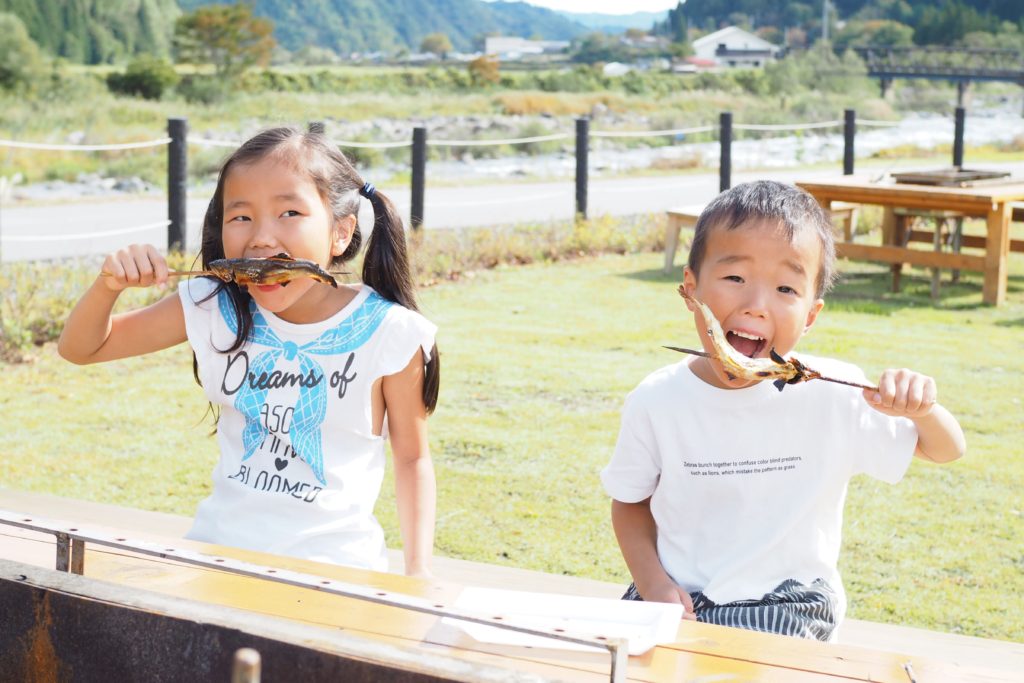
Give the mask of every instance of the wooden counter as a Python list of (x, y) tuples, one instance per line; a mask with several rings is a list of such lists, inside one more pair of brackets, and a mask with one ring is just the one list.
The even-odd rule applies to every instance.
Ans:
[[(184, 564), (163, 558), (139, 556), (120, 550), (86, 545), (83, 576), (132, 590), (138, 589), (208, 605), (285, 620), (330, 633), (344, 632), (368, 643), (384, 643), (427, 655), (441, 655), (466, 663), (554, 680), (608, 681), (609, 659), (607, 654), (493, 645), (477, 642), (460, 629), (433, 616), (296, 587)], [(803, 681), (870, 681), (908, 683), (907, 663), (919, 681), (1013, 681), (1010, 674), (933, 659), (857, 647), (829, 644), (685, 621), (681, 622), (674, 642), (654, 648), (643, 656), (629, 658), (627, 677), (631, 681), (711, 680)], [(463, 588), (458, 583), (426, 581), (201, 544), (133, 528), (130, 539), (158, 541), (172, 547), (284, 569), (315, 574), (333, 580), (424, 598), (441, 605), (451, 605)], [(56, 545), (53, 536), (0, 525), (0, 558), (53, 569)], [(95, 525), (91, 529), (116, 533), (118, 529)], [(84, 519), (63, 520), (84, 529)], [(11, 502), (0, 495), (0, 508)], [(154, 516), (155, 527), (162, 518)]]

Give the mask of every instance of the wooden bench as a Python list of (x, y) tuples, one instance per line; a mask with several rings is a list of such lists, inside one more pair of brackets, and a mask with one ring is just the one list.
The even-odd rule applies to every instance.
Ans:
[[(840, 644), (888, 652), (896, 652), (954, 663), (958, 665), (1009, 673), (1004, 680), (1010, 680), (1024, 670), (1024, 644), (943, 633), (908, 627), (848, 619), (841, 625)], [(83, 525), (92, 524), (120, 528), (144, 538), (150, 536), (181, 537), (191, 525), (191, 518), (169, 514), (127, 509), (121, 507), (39, 494), (26, 493), (0, 488), (0, 508), (58, 519), (72, 520)], [(464, 585), (616, 599), (624, 593), (624, 584), (561, 575), (444, 557), (434, 557), (434, 572), (438, 579)], [(393, 550), (389, 552), (390, 572), (401, 573), (403, 564), (401, 551)]]
[(667, 212), (667, 220), (665, 237), (664, 272), (669, 275), (673, 267), (675, 254), (678, 247), (680, 232), (683, 227), (693, 229), (705, 206), (704, 204), (693, 204), (671, 208)]
[[(705, 206), (704, 204), (693, 204), (676, 207), (668, 210), (665, 237), (664, 266), (664, 273), (669, 274), (672, 270), (682, 228), (694, 228)], [(859, 209), (861, 205), (844, 202), (834, 202), (831, 210), (832, 218), (835, 223), (842, 226), (843, 237), (846, 242), (852, 242), (854, 238)]]
[[(941, 253), (946, 246), (954, 253), (960, 254), (963, 240), (962, 223), (967, 216), (960, 211), (895, 208), (893, 212), (895, 224), (894, 243), (898, 246), (905, 246), (911, 241), (931, 241), (935, 253)], [(941, 269), (937, 267), (932, 267), (931, 288), (930, 294), (933, 300), (939, 300)], [(892, 263), (892, 292), (899, 292), (902, 263)], [(932, 229), (928, 231), (913, 230), (915, 226), (920, 220), (932, 223)], [(959, 279), (959, 269), (952, 269), (951, 282), (956, 283)]]
[[(909, 242), (931, 243), (935, 252), (940, 252), (947, 246), (952, 253), (959, 254), (963, 247), (985, 249), (987, 240), (982, 236), (963, 234), (962, 224), (967, 215), (956, 211), (934, 211), (897, 208), (892, 211), (894, 225), (896, 246), (906, 246)], [(940, 281), (940, 268), (932, 267), (931, 297), (935, 300), (939, 299)], [(1011, 223), (1024, 223), (1024, 203), (1014, 203), (1011, 212)], [(893, 263), (891, 267), (893, 280), (892, 285), (892, 292), (899, 292), (902, 263)], [(1010, 239), (1010, 252), (1024, 253), (1024, 239)], [(923, 220), (933, 222), (930, 230), (918, 229), (917, 223)], [(952, 268), (951, 282), (956, 283), (959, 278), (959, 269)]]

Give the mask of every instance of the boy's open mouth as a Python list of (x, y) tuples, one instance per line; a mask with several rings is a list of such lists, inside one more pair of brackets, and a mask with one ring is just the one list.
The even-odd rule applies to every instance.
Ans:
[(739, 331), (730, 331), (726, 333), (726, 338), (730, 345), (742, 354), (751, 358), (755, 358), (764, 349), (766, 342), (765, 338)]

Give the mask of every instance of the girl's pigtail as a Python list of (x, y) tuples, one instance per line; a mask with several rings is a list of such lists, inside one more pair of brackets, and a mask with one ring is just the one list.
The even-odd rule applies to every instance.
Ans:
[[(374, 214), (374, 225), (367, 244), (363, 262), (362, 280), (385, 298), (414, 311), (418, 310), (405, 233), (401, 218), (391, 200), (369, 185), (363, 193), (370, 201)], [(426, 363), (423, 391), (423, 398), (428, 414), (433, 412), (438, 399), (440, 364), (436, 343), (430, 354), (430, 360)]]

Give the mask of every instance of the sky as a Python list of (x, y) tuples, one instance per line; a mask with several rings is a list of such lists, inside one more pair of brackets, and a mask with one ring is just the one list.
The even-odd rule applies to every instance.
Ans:
[(641, 11), (657, 12), (672, 9), (677, 5), (678, 0), (630, 0), (626, 3), (621, 0), (525, 0), (530, 4), (557, 10), (582, 13), (629, 14)]

